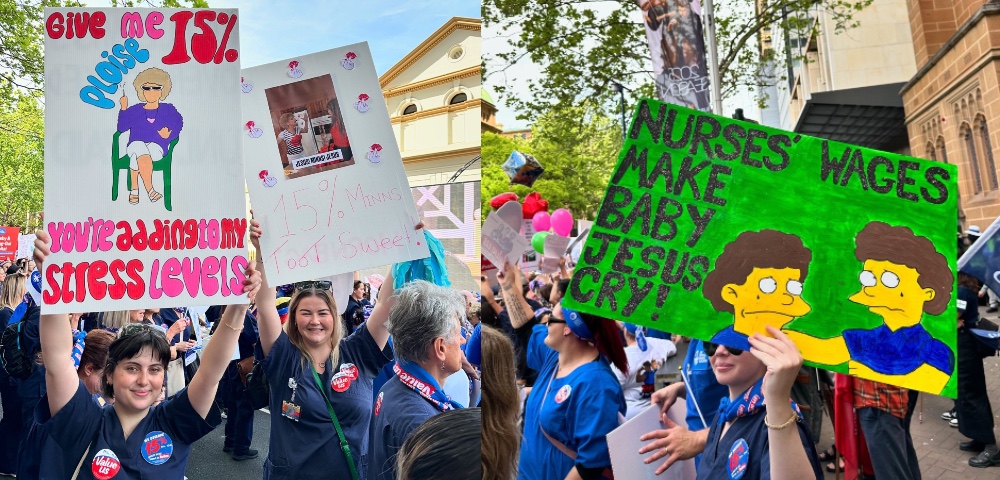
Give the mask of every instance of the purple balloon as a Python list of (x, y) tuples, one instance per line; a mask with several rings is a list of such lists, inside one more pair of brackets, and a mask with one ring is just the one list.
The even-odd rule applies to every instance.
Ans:
[(544, 211), (540, 211), (535, 213), (532, 219), (532, 226), (534, 231), (538, 232), (549, 231), (551, 227), (551, 218), (548, 212)]
[(573, 227), (573, 218), (571, 213), (566, 209), (561, 208), (554, 211), (551, 216), (551, 225), (555, 233), (562, 236), (569, 236)]

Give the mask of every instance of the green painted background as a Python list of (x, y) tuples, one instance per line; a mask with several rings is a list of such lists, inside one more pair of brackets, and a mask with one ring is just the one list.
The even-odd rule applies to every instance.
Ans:
[[(846, 186), (833, 185), (831, 180), (821, 181), (821, 139), (802, 135), (793, 146), (787, 148), (791, 158), (787, 168), (776, 172), (742, 164), (740, 160), (707, 159), (701, 151), (695, 160), (707, 160), (732, 167), (732, 174), (721, 177), (727, 185), (716, 194), (727, 201), (722, 208), (703, 201), (693, 201), (690, 189), (686, 188), (677, 196), (665, 191), (663, 179), (650, 189), (639, 187), (636, 173), (626, 175), (619, 184), (631, 188), (634, 199), (646, 191), (652, 194), (654, 210), (658, 199), (667, 196), (682, 202), (718, 210), (694, 249), (684, 245), (695, 226), (685, 214), (678, 219), (679, 234), (668, 243), (642, 236), (638, 221), (626, 238), (706, 256), (710, 262), (702, 277), (711, 271), (724, 246), (742, 232), (773, 229), (798, 235), (813, 254), (802, 296), (813, 309), (809, 314), (788, 324), (788, 328), (826, 338), (834, 336), (846, 329), (879, 327), (883, 320), (862, 306), (846, 300), (860, 289), (859, 276), (863, 264), (854, 257), (855, 236), (869, 221), (882, 221), (894, 226), (909, 226), (915, 234), (930, 239), (956, 272), (957, 170), (956, 166), (861, 148), (866, 162), (878, 154), (898, 165), (899, 160), (917, 161), (922, 168), (909, 174), (916, 182), (905, 189), (920, 196), (920, 186), (932, 187), (924, 181), (923, 170), (930, 165), (946, 169), (949, 179), (944, 182), (949, 193), (944, 204), (903, 200), (894, 193), (884, 194), (863, 190), (856, 174)], [(628, 318), (621, 313), (630, 295), (627, 287), (616, 294), (617, 312), (606, 304), (599, 308), (593, 305), (596, 295), (587, 303), (580, 303), (568, 292), (563, 302), (580, 311), (706, 340), (733, 322), (733, 313), (717, 312), (699, 290), (689, 292), (674, 283), (662, 309), (656, 309), (656, 286), (662, 283), (657, 275), (652, 292)], [(630, 147), (649, 148), (647, 162), (651, 170), (663, 152), (672, 152), (674, 177), (688, 149), (672, 150), (652, 141), (649, 131), (643, 127), (635, 140), (632, 127), (617, 160), (619, 167)], [(955, 300), (958, 288), (954, 288), (947, 310), (938, 316), (923, 315), (922, 323), (928, 332), (956, 351), (956, 319)], [(679, 138), (687, 116), (712, 116), (723, 126), (735, 123), (774, 134), (799, 135), (767, 127), (712, 115), (672, 105), (666, 107), (679, 113), (672, 138)], [(617, 244), (612, 243), (609, 252), (595, 267), (601, 272), (611, 271)], [(597, 247), (593, 232), (621, 233), (594, 225), (584, 251)], [(955, 373), (941, 394), (954, 398), (956, 394)], [(838, 156), (848, 144), (829, 141), (831, 155)], [(645, 99), (655, 119), (661, 102)], [(763, 149), (752, 157), (759, 158), (769, 153), (765, 140), (755, 140)], [(846, 374), (847, 363), (834, 366), (814, 365)], [(637, 254), (627, 265), (636, 268), (646, 267)], [(724, 143), (727, 152), (733, 149), (720, 137), (709, 144)], [(588, 266), (582, 254), (576, 273)], [(633, 129), (639, 111), (638, 107), (632, 117)], [(649, 315), (659, 313), (659, 320), (653, 321)], [(704, 195), (704, 181), (698, 182)], [(707, 169), (698, 178), (707, 178)]]

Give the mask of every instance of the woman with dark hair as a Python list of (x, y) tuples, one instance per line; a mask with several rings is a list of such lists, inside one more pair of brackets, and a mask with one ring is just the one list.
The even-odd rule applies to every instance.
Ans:
[(353, 156), (346, 130), (346, 128), (342, 114), (339, 107), (339, 100), (335, 97), (328, 102), (327, 107), (330, 113), (331, 125), (330, 130), (331, 138), (327, 151), (334, 149), (340, 149), (342, 152), (343, 161), (349, 161), (353, 159)]
[(366, 284), (359, 280), (354, 280), (352, 292), (348, 299), (348, 304), (344, 312), (343, 317), (345, 324), (345, 332), (349, 335), (355, 331), (359, 326), (365, 322), (364, 311), (365, 307), (371, 306), (370, 302), (364, 298)]
[(483, 469), (479, 459), (483, 437), (481, 429), (482, 414), (480, 408), (466, 408), (449, 411), (431, 418), (416, 429), (404, 443), (398, 455), (397, 462), (398, 480), (461, 480), (482, 478)]
[(958, 318), (957, 357), (958, 397), (955, 403), (959, 432), (972, 440), (959, 443), (960, 450), (981, 453), (967, 461), (970, 466), (981, 468), (1000, 464), (1000, 455), (993, 430), (994, 420), (986, 383), (985, 372), (978, 342), (970, 329), (978, 328), (979, 318), (977, 293), (980, 287), (976, 279), (965, 273), (958, 273), (958, 297), (957, 306)]
[[(153, 406), (162, 389), (170, 349), (162, 329), (142, 324), (129, 324), (123, 327), (109, 348), (107, 363), (102, 378), (102, 392), (106, 398), (115, 400), (113, 406), (98, 406), (73, 364), (67, 360), (73, 352), (73, 337), (65, 314), (44, 314), (39, 323), (47, 390), (34, 415), (45, 445), (41, 450), (39, 478), (107, 478), (126, 479), (149, 478), (182, 479), (192, 444), (222, 423), (220, 413), (214, 402), (218, 385), (242, 329), (242, 318), (247, 308), (246, 304), (228, 306), (222, 320), (227, 327), (218, 331), (204, 351), (204, 364), (188, 387), (171, 400)], [(35, 256), (40, 267), (49, 253), (50, 235), (39, 229), (35, 243)], [(246, 269), (243, 290), (252, 302), (259, 285), (259, 275), (250, 264)], [(260, 233), (259, 224), (252, 221), (251, 237), (255, 239)]]
[(533, 316), (540, 316), (540, 324), (534, 326), (527, 347), (527, 365), (538, 371), (538, 380), (525, 405), (524, 438), (522, 443), (518, 479), (527, 480), (560, 479), (597, 480), (611, 464), (606, 435), (618, 426), (627, 409), (621, 386), (612, 370), (612, 365), (622, 371), (628, 371), (627, 359), (617, 325), (612, 321), (571, 310), (559, 304), (551, 311), (532, 312), (523, 296), (519, 269), (505, 264), (504, 272), (498, 274), (513, 328), (520, 328)]
[(513, 344), (507, 335), (495, 328), (480, 323), (482, 348), (481, 358), (476, 362), (470, 357), (470, 362), (480, 363), (482, 368), (483, 388), (482, 406), (486, 420), (482, 427), (482, 470), (485, 474), (482, 480), (511, 480), (517, 472), (518, 452), (521, 437), (518, 422), (520, 414), (520, 398), (516, 380), (516, 369)]

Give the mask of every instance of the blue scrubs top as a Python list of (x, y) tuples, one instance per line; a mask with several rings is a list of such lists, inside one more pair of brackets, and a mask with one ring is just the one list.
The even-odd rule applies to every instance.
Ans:
[[(722, 426), (713, 421), (708, 436), (706, 447), (701, 457), (701, 461), (697, 469), (697, 480), (731, 479), (736, 480), (766, 480), (771, 478), (768, 435), (764, 420), (766, 409), (761, 409), (751, 415), (737, 418), (722, 438)], [(810, 434), (802, 422), (796, 423), (802, 445), (813, 468), (815, 479), (823, 480), (824, 476), (820, 469), (818, 458)]]
[[(312, 479), (349, 478), (349, 470), (344, 453), (341, 449), (338, 435), (330, 417), (326, 404), (312, 373), (312, 368), (282, 330), (262, 364), (270, 386), (271, 432), (268, 457), (264, 463), (263, 479)], [(355, 333), (340, 341), (340, 365), (333, 365), (327, 359), (325, 371), (320, 377), (349, 445), (359, 475), (363, 472), (364, 456), (368, 450), (368, 431), (372, 408), (372, 380), (389, 360), (373, 339), (367, 328), (359, 328)], [(332, 378), (349, 364), (357, 368), (358, 377), (350, 382), (345, 391), (337, 393), (332, 386)], [(294, 403), (301, 408), (299, 422), (282, 416), (282, 402), (291, 400), (292, 390), (289, 386), (289, 378), (294, 378), (297, 385)]]
[(396, 480), (396, 455), (405, 441), (413, 431), (431, 417), (442, 412), (412, 389), (401, 382), (398, 376), (392, 376), (381, 389), (376, 399), (370, 431), (371, 436), (367, 476), (368, 480)]
[(919, 323), (913, 326), (900, 328), (893, 333), (886, 324), (870, 330), (856, 329), (843, 331), (843, 337), (852, 360), (867, 366), (876, 372), (891, 375), (901, 375), (910, 373), (926, 363), (950, 376), (954, 369), (954, 353), (941, 341), (934, 338)]
[(83, 457), (78, 480), (113, 478), (117, 480), (150, 478), (183, 479), (192, 444), (215, 429), (222, 422), (219, 408), (214, 404), (204, 420), (190, 404), (185, 388), (172, 399), (152, 407), (126, 440), (117, 415), (112, 406), (99, 407), (81, 381), (72, 399), (54, 416), (50, 416), (47, 398), (41, 399), (34, 414), (42, 444), (39, 465), (39, 478), (70, 478)]
[[(602, 358), (579, 367), (564, 378), (553, 378), (558, 366), (558, 353), (543, 344), (548, 332), (546, 325), (534, 325), (527, 347), (527, 365), (539, 371), (537, 382), (527, 400), (523, 438), (518, 469), (518, 480), (539, 480), (564, 479), (577, 462), (590, 469), (611, 465), (606, 435), (619, 426), (619, 415), (625, 415), (626, 405), (621, 386), (606, 360)], [(575, 461), (563, 453), (542, 434), (541, 427), (548, 434), (578, 454)]]

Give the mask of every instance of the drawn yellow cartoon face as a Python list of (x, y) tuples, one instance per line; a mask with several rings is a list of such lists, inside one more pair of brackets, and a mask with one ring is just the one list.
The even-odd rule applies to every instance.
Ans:
[(723, 287), (722, 298), (733, 306), (736, 318), (751, 320), (758, 325), (771, 325), (779, 329), (790, 321), (811, 311), (811, 307), (801, 297), (803, 286), (800, 280), (802, 271), (792, 268), (754, 268), (742, 285), (728, 284)]
[(919, 323), (922, 315), (925, 303), (934, 299), (935, 291), (931, 288), (923, 288), (918, 284), (919, 273), (913, 268), (887, 261), (869, 259), (864, 262), (860, 276), (861, 290), (848, 298), (851, 301), (866, 306), (870, 311), (883, 317), (887, 325), (893, 330)]

